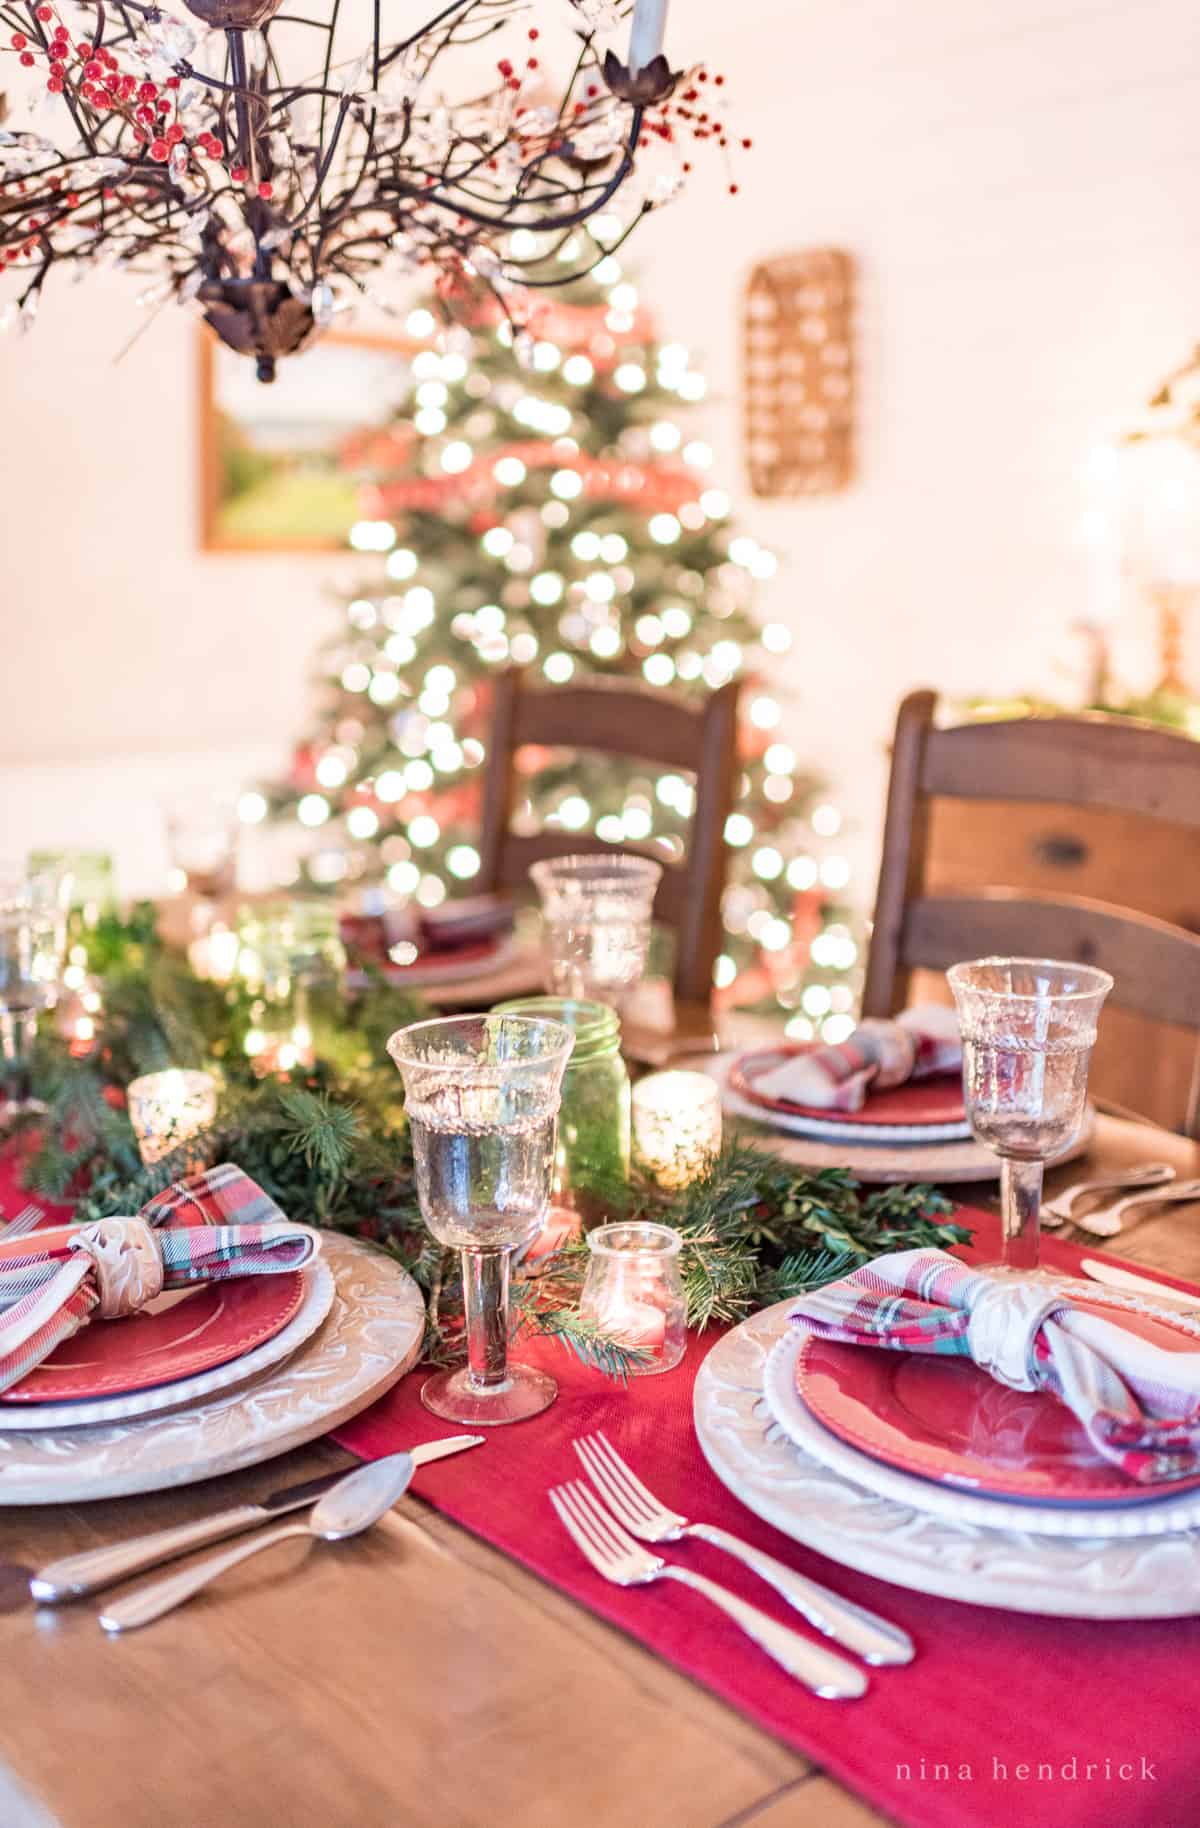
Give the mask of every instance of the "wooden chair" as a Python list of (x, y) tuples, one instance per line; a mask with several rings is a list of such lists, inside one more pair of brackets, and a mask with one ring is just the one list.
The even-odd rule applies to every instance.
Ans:
[[(896, 725), (876, 909), (863, 1001), (864, 1015), (890, 1015), (910, 1000), (910, 975), (920, 967), (941, 972), (956, 960), (995, 953), (1052, 956), (1102, 965), (1116, 980), (1100, 1028), (1092, 1085), (1103, 1095), (1106, 1080), (1120, 1084), (1124, 1101), (1193, 1137), (1200, 1135), (1200, 937), (1186, 925), (1138, 908), (1148, 898), (1162, 906), (1161, 862), (1172, 855), (1196, 872), (1200, 818), (1200, 742), (1138, 721), (1091, 715), (1027, 718), (935, 728), (936, 695), (923, 690), (904, 699)], [(999, 807), (1004, 807), (1006, 844), (973, 852), (974, 877), (964, 879), (965, 834), (974, 822), (994, 837)], [(948, 802), (955, 802), (956, 870), (948, 871), (938, 853), (938, 821)], [(1045, 826), (1049, 806), (1055, 809), (1050, 830), (1026, 847), (1015, 843), (1015, 821)], [(1153, 1069), (1162, 1046), (1173, 1045), (1177, 1064), (1172, 1085)], [(1101, 881), (1102, 897), (1060, 891), (1065, 871), (1073, 889), (1090, 886), (1088, 870)], [(1090, 850), (1099, 840), (1106, 854), (1093, 866)], [(1091, 846), (1074, 835), (1086, 822)]]
[[(674, 989), (677, 1001), (705, 1005), (711, 996), (713, 966), (722, 944), (721, 900), (726, 876), (725, 823), (732, 809), (737, 775), (737, 682), (730, 682), (696, 705), (664, 691), (602, 680), (550, 688), (530, 686), (517, 668), (498, 676), (494, 698), (480, 846), (479, 888), (488, 892), (524, 887), (533, 862), (572, 853), (603, 854), (622, 850), (654, 857), (665, 865), (655, 904), (655, 917), (674, 930), (676, 945)], [(557, 829), (522, 837), (509, 829), (518, 784), (514, 764), (517, 750), (528, 743), (629, 757), (696, 775), (696, 794), (684, 862), (672, 865), (648, 847), (612, 845)]]

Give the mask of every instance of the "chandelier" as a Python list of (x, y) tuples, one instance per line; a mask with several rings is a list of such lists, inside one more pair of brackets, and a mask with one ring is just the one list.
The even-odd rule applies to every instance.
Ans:
[[(686, 139), (724, 139), (707, 71), (674, 74), (661, 50), (667, 0), (635, 0), (627, 58), (597, 45), (621, 20), (615, 0), (554, 0), (533, 14), (526, 0), (450, 0), (414, 30), (409, 5), (369, 0), (185, 0), (187, 18), (132, 0), (0, 0), (0, 42), (34, 106), (30, 129), (0, 128), (0, 259), (10, 318), (29, 326), (53, 269), (127, 268), (148, 276), (140, 304), (192, 303), (226, 345), (255, 359), (260, 380), (274, 379), (276, 359), (300, 349), (338, 313), (364, 297), (387, 310), (390, 287), (433, 278), (451, 316), (457, 299), (487, 289), (505, 303), (527, 286), (565, 283), (612, 251), (641, 215), (676, 192)], [(542, 39), (556, 37), (568, 53), (567, 75), (551, 86)], [(626, 187), (633, 206), (615, 214), (609, 207)], [(572, 231), (591, 217), (591, 233), (577, 242)]]

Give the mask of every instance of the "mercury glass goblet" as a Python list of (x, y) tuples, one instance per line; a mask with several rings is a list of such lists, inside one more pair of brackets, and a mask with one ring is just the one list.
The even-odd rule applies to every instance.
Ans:
[(639, 983), (645, 971), (655, 893), (662, 875), (661, 865), (650, 859), (615, 852), (612, 856), (579, 854), (534, 863), (529, 872), (541, 898), (548, 991), (560, 996), (620, 1006), (621, 1000)]
[(1026, 1272), (1038, 1267), (1040, 1207), (1045, 1161), (1069, 1148), (1083, 1125), (1089, 1065), (1100, 1009), (1114, 982), (1108, 972), (1085, 965), (1033, 958), (988, 958), (952, 966), (946, 975), (956, 1003), (963, 1045), (963, 1078), (966, 1113), (976, 1139), (1000, 1155), (1004, 1267)]
[(563, 1074), (575, 1039), (570, 1029), (555, 1021), (494, 1014), (462, 1016), (421, 1022), (395, 1032), (387, 1048), (403, 1077), (421, 1213), (436, 1240), (462, 1252), (468, 1361), (465, 1369), (435, 1373), (421, 1388), (422, 1403), (436, 1415), (471, 1426), (508, 1423), (535, 1416), (555, 1399), (558, 1386), (549, 1374), (508, 1361), (509, 1278), (512, 1256), (541, 1231), (553, 1185), (557, 1117)]
[(28, 1057), (40, 1012), (57, 1002), (64, 959), (71, 878), (54, 872), (27, 872), (17, 865), (0, 865), (0, 1051), (11, 1094), (0, 1103), (0, 1116), (11, 1116), (27, 1105), (29, 1092)]

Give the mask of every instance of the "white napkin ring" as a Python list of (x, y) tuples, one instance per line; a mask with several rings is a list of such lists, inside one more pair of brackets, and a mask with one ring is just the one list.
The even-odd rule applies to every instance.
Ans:
[(1033, 1372), (1033, 1345), (1039, 1329), (1050, 1315), (1067, 1304), (1062, 1287), (983, 1274), (970, 1294), (967, 1345), (973, 1361), (996, 1380), (1016, 1390), (1032, 1391), (1039, 1386)]
[(852, 1041), (876, 1067), (873, 1089), (882, 1090), (904, 1083), (911, 1077), (916, 1062), (916, 1045), (912, 1035), (897, 1022), (886, 1019), (865, 1019), (853, 1032)]
[(160, 1293), (164, 1285), (164, 1266), (158, 1240), (152, 1227), (140, 1216), (115, 1216), (102, 1219), (80, 1229), (71, 1239), (69, 1248), (83, 1252), (90, 1257), (95, 1267), (99, 1296), (100, 1318), (110, 1319), (125, 1317), (140, 1310)]

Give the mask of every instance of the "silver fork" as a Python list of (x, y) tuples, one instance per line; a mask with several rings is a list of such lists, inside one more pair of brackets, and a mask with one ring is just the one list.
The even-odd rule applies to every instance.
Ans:
[(11, 1220), (0, 1226), (0, 1242), (24, 1236), (36, 1229), (44, 1215), (44, 1210), (34, 1202), (30, 1202)]
[(816, 1629), (875, 1666), (900, 1665), (910, 1662), (916, 1651), (912, 1640), (903, 1630), (865, 1608), (858, 1606), (718, 1527), (690, 1521), (660, 1503), (600, 1432), (572, 1443), (586, 1471), (624, 1528), (643, 1543), (656, 1543), (696, 1538), (719, 1548), (752, 1569), (786, 1599)]
[(676, 1580), (704, 1596), (735, 1623), (788, 1673), (819, 1696), (827, 1698), (858, 1698), (865, 1693), (869, 1682), (862, 1669), (809, 1640), (703, 1576), (648, 1552), (634, 1541), (580, 1481), (550, 1489), (549, 1498), (560, 1521), (595, 1571), (619, 1586), (649, 1584), (661, 1579)]

